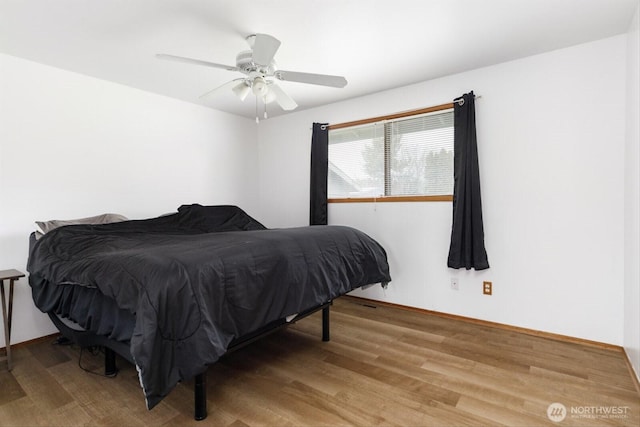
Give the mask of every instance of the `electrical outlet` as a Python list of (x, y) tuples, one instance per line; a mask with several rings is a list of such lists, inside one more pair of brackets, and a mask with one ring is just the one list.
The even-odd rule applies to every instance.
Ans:
[(459, 290), (459, 286), (458, 279), (457, 277), (453, 277), (452, 276), (450, 285), (452, 290)]
[(484, 281), (483, 284), (483, 294), (486, 295), (492, 295), (492, 282), (488, 281)]

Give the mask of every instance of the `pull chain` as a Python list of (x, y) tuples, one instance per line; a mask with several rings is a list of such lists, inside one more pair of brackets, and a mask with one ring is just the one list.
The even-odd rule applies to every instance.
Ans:
[(267, 96), (263, 97), (264, 107), (264, 119), (266, 119), (268, 118), (267, 111), (267, 104), (266, 97)]
[(255, 117), (256, 123), (257, 124), (259, 124), (258, 109), (258, 97), (256, 97), (255, 109), (255, 113), (256, 119)]

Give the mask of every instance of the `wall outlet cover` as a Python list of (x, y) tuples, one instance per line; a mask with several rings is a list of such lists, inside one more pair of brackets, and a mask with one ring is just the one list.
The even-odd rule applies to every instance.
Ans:
[(483, 284), (483, 294), (486, 295), (492, 295), (492, 282), (488, 281), (484, 281)]

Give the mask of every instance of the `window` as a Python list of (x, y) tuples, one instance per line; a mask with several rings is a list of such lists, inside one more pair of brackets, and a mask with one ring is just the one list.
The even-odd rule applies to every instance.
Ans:
[(451, 107), (446, 109), (434, 107), (429, 112), (367, 120), (353, 125), (349, 124), (330, 126), (329, 135), (328, 196), (331, 202), (348, 201), (369, 201), (373, 198), (381, 201), (404, 200), (428, 200), (433, 196), (438, 200), (450, 200), (453, 193), (453, 111)]

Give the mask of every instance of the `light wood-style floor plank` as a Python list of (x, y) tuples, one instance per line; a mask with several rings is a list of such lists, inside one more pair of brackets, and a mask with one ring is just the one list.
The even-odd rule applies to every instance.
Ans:
[[(88, 373), (78, 367), (80, 348), (54, 345), (50, 338), (14, 347), (14, 369), (9, 373), (0, 366), (0, 426), (173, 426), (177, 425), (242, 427), (255, 426), (640, 426), (640, 399), (622, 353), (615, 350), (562, 341), (386, 306), (351, 298), (340, 298), (333, 304), (331, 322), (331, 342), (321, 342), (321, 323), (319, 313), (225, 357), (209, 368), (207, 385), (209, 417), (200, 423), (193, 420), (193, 383), (189, 381), (178, 385), (170, 395), (151, 411), (146, 410), (135, 367), (118, 359), (119, 374), (114, 379)], [(103, 355), (82, 351), (82, 366), (101, 375), (103, 368)], [(556, 401), (567, 408), (567, 417), (559, 424), (547, 418), (547, 408)], [(608, 408), (624, 408), (624, 417), (602, 415)], [(584, 414), (599, 409), (600, 414)]]

